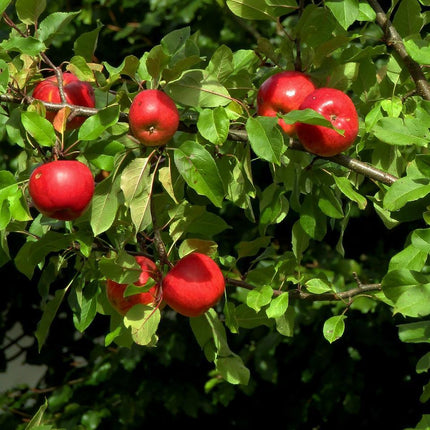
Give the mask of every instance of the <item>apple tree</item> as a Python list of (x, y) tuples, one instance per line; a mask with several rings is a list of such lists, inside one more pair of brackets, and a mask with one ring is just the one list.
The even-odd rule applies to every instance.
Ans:
[[(3, 36), (0, 46), (0, 124), (1, 146), (0, 197), (0, 262), (33, 284), (38, 293), (33, 298), (38, 317), (35, 335), (39, 354), (54, 346), (49, 341), (64, 311), (77, 336), (90, 337), (94, 327), (104, 326), (97, 344), (106, 351), (148, 351), (154, 361), (172, 341), (164, 328), (174, 325), (185, 331), (200, 360), (210, 367), (204, 384), (208, 393), (219, 391), (218, 402), (227, 402), (235, 388), (252, 390), (254, 349), (264, 356), (265, 341), (272, 341), (271, 348), (299, 337), (311, 320), (326, 346), (336, 348), (360, 314), (371, 320), (388, 311), (393, 326), (398, 323), (399, 344), (429, 343), (430, 285), (428, 258), (430, 251), (430, 160), (427, 147), (430, 137), (430, 104), (427, 0), (402, 0), (383, 7), (376, 1), (237, 0), (192, 2), (197, 10), (209, 3), (250, 37), (215, 45), (191, 25), (177, 25), (143, 50), (131, 43), (114, 62), (101, 56), (110, 49), (100, 22), (91, 22), (88, 1), (82, 11), (51, 10), (45, 0), (0, 0)], [(359, 118), (358, 134), (344, 152), (324, 157), (307, 151), (296, 136), (284, 133), (278, 122), (306, 124), (343, 137), (344, 132), (315, 110), (300, 108), (270, 116), (256, 114), (257, 90), (269, 77), (287, 69), (305, 73), (318, 88), (335, 88), (352, 100)], [(106, 280), (125, 285), (124, 296), (133, 296), (154, 287), (154, 279), (136, 287), (140, 272), (135, 256), (153, 259), (164, 278), (179, 260), (194, 251), (209, 256), (222, 271), (226, 288), (221, 299), (201, 316), (184, 317), (167, 305), (136, 304), (123, 315), (115, 310), (106, 294)], [(73, 219), (58, 219), (40, 211), (30, 193), (29, 182), (35, 168), (61, 160), (79, 161), (91, 170), (95, 185), (90, 205)], [(171, 138), (157, 146), (145, 145), (132, 133), (129, 114), (132, 101), (145, 90), (159, 90), (175, 103), (180, 122)], [(362, 259), (347, 239), (351, 229), (363, 230), (368, 218), (377, 219), (386, 237), (395, 235), (400, 247)], [(69, 72), (94, 90), (94, 106), (68, 100), (64, 74)], [(67, 427), (65, 417), (70, 411), (50, 415), (49, 396), (27, 428)], [(52, 75), (58, 81), (59, 101), (34, 97), (34, 87)], [(75, 428), (97, 428), (110, 413), (107, 407), (95, 409), (74, 423)], [(418, 374), (428, 372), (430, 352), (423, 350), (415, 362)], [(79, 29), (69, 51), (56, 49), (71, 29)], [(430, 383), (426, 383), (417, 403), (429, 400)], [(133, 26), (124, 29), (123, 43), (133, 39)], [(428, 428), (428, 418), (425, 414), (417, 428)], [(172, 112), (166, 109), (159, 121), (171, 119)], [(254, 358), (263, 373), (264, 359)], [(81, 24), (86, 20), (94, 26), (86, 29)], [(81, 117), (78, 127), (67, 125)], [(61, 195), (63, 187), (59, 185), (53, 194)], [(258, 333), (257, 341), (244, 340)], [(373, 243), (363, 232), (362, 241)]]

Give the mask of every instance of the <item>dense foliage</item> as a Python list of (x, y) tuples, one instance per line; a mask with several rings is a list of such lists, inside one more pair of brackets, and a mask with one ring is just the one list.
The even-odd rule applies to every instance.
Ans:
[[(0, 359), (6, 371), (9, 347), (20, 343), (6, 335), (17, 322), (36, 341), (22, 350), (28, 363), (48, 365), (37, 387), (20, 386), (1, 394), (1, 429), (137, 429), (147, 425), (174, 424), (241, 427), (266, 423), (273, 415), (289, 429), (373, 428), (430, 428), (426, 407), (430, 395), (428, 337), (430, 306), (429, 154), (430, 98), (427, 70), (429, 64), (427, 0), (395, 0), (383, 11), (376, 1), (231, 0), (155, 1), (119, 0), (93, 1), (0, 0), (2, 40), (0, 44), (0, 254), (2, 294), (0, 332), (5, 340)], [(324, 159), (305, 152), (298, 141), (282, 134), (276, 119), (255, 115), (256, 92), (263, 81), (278, 70), (305, 70), (317, 85), (341, 89), (352, 98), (360, 117), (360, 135), (347, 153)], [(137, 306), (123, 317), (114, 311), (105, 297), (106, 278), (131, 284), (137, 279), (133, 254), (145, 254), (158, 262), (165, 273), (170, 264), (194, 249), (211, 255), (223, 271), (228, 286), (222, 302), (202, 316), (188, 319), (167, 308), (152, 310)], [(33, 206), (26, 187), (32, 170), (40, 163), (57, 158), (78, 159), (90, 167), (97, 182), (90, 210), (75, 221), (58, 221), (42, 216)], [(98, 109), (79, 112), (89, 117), (79, 129), (70, 131), (45, 119), (46, 105), (30, 97), (36, 84), (60, 66), (93, 85)], [(127, 114), (132, 100), (142, 88), (160, 88), (174, 100), (180, 112), (181, 125), (171, 142), (161, 149), (141, 147), (129, 133)], [(281, 116), (288, 122), (320, 123), (320, 116), (298, 111)], [(70, 115), (70, 106), (59, 105), (54, 109)]]

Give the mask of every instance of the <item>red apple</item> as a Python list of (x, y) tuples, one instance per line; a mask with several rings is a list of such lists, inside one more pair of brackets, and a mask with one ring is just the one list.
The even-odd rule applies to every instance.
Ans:
[[(69, 72), (63, 72), (63, 86), (66, 102), (72, 105), (95, 108), (95, 97), (93, 88), (88, 82), (80, 81), (76, 76)], [(33, 97), (36, 99), (53, 103), (61, 103), (61, 99), (56, 76), (53, 75), (38, 83), (33, 92)], [(66, 128), (69, 130), (79, 128), (85, 120), (86, 116), (77, 116), (67, 122)], [(46, 111), (46, 118), (52, 122), (53, 122), (57, 112), (51, 111)]]
[(129, 123), (131, 131), (135, 138), (145, 146), (161, 146), (166, 144), (173, 136), (177, 130), (179, 125), (179, 115), (177, 107), (171, 98), (160, 90), (152, 89), (142, 91), (136, 95), (131, 104), (129, 112)]
[[(301, 72), (295, 71), (284, 71), (271, 76), (263, 82), (258, 91), (257, 96), (257, 114), (261, 116), (275, 116), (279, 113), (286, 114), (293, 110), (297, 110), (305, 97), (316, 88), (309, 76)], [(288, 135), (295, 135), (295, 124), (287, 124), (284, 120), (280, 118), (278, 123)]]
[(359, 122), (356, 109), (351, 99), (343, 92), (337, 89), (331, 88), (319, 88), (307, 96), (300, 106), (300, 109), (313, 109), (322, 115), (332, 123), (334, 127), (344, 131), (343, 135), (333, 129), (327, 127), (302, 123), (298, 123), (296, 127), (298, 137), (303, 146), (310, 152), (325, 157), (333, 156), (348, 149), (353, 143), (357, 137), (359, 126)]
[(93, 176), (91, 171), (86, 165), (79, 161), (75, 160), (59, 160), (46, 163), (39, 166), (32, 172), (29, 182), (29, 193), (36, 208), (43, 214), (54, 219), (65, 220), (72, 220), (78, 218), (86, 209), (90, 204), (95, 188)]
[(201, 315), (218, 302), (224, 293), (225, 287), (225, 282), (224, 277), (219, 267), (209, 256), (200, 253), (194, 252), (180, 259), (164, 278), (162, 282), (162, 294), (164, 302), (177, 312), (185, 316), (194, 317)]
[(142, 256), (135, 256), (136, 261), (140, 266), (142, 270), (139, 279), (133, 284), (137, 286), (144, 286), (151, 277), (153, 279), (158, 283), (145, 292), (139, 293), (124, 297), (124, 293), (128, 285), (115, 282), (109, 279), (107, 280), (106, 287), (107, 298), (115, 310), (122, 315), (125, 315), (133, 306), (137, 304), (152, 305), (156, 304), (157, 300), (160, 279), (161, 275), (155, 263), (149, 258)]

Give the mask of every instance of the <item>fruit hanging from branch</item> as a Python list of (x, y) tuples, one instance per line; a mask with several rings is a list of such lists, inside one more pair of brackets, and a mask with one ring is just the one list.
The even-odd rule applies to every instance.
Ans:
[[(257, 114), (261, 116), (277, 116), (277, 114), (286, 114), (294, 110), (297, 110), (302, 102), (308, 94), (315, 90), (315, 86), (310, 77), (302, 72), (294, 71), (283, 71), (275, 74), (266, 79), (260, 87), (257, 94)], [(294, 135), (296, 131), (295, 124), (288, 124), (280, 117), (278, 123), (287, 135)]]
[[(95, 97), (94, 90), (90, 83), (79, 80), (76, 76), (69, 72), (64, 72), (62, 75), (63, 90), (65, 98), (65, 102), (71, 105), (94, 108), (95, 106)], [(56, 75), (52, 75), (37, 84), (33, 91), (33, 98), (46, 102), (59, 103), (63, 102), (60, 92)], [(72, 130), (80, 127), (87, 117), (78, 115), (70, 119), (66, 124), (66, 129)], [(53, 123), (58, 112), (52, 111), (46, 111), (46, 118)]]
[(297, 123), (296, 128), (298, 138), (307, 151), (325, 157), (334, 156), (348, 149), (353, 143), (358, 135), (359, 123), (357, 112), (353, 102), (347, 94), (335, 88), (318, 88), (307, 96), (300, 105), (300, 109), (312, 109), (319, 113), (329, 120), (336, 129), (344, 131), (340, 134), (337, 130), (322, 126), (302, 123)]
[(142, 91), (136, 95), (131, 104), (129, 112), (129, 123), (131, 131), (134, 136), (141, 144), (152, 147), (165, 145), (173, 136), (177, 130), (179, 125), (179, 115), (177, 107), (171, 98), (161, 90), (152, 89)]
[(38, 211), (48, 217), (60, 220), (72, 220), (78, 218), (86, 210), (90, 203), (93, 196), (95, 186), (93, 176), (91, 170), (82, 162), (75, 160), (58, 160), (39, 165), (32, 173), (29, 180), (29, 193), (34, 205)]
[(127, 296), (123, 296), (128, 285), (118, 283), (110, 279), (107, 280), (106, 285), (106, 292), (108, 300), (116, 311), (122, 315), (125, 315), (131, 308), (137, 304), (152, 305), (156, 305), (158, 298), (159, 284), (161, 276), (160, 272), (154, 261), (144, 256), (136, 256), (135, 259), (141, 268), (141, 272), (138, 280), (133, 284), (138, 287), (145, 286), (150, 278), (157, 282), (149, 290)]
[(224, 277), (218, 265), (209, 256), (195, 252), (187, 255), (178, 261), (172, 269), (167, 273), (162, 282), (162, 293), (164, 302), (177, 312), (185, 316), (194, 317), (202, 315), (219, 301), (224, 293), (225, 287), (225, 282)]

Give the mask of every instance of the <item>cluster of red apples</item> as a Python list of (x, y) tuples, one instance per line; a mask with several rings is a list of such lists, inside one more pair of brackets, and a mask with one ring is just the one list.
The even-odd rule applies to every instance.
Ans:
[[(122, 315), (126, 314), (130, 308), (139, 303), (156, 307), (167, 305), (184, 316), (193, 317), (201, 315), (218, 302), (224, 293), (225, 285), (223, 274), (215, 261), (205, 254), (194, 252), (180, 259), (170, 271), (163, 277), (157, 265), (149, 258), (142, 256), (134, 257), (141, 269), (140, 278), (133, 284), (145, 290), (131, 295), (125, 295), (127, 284), (121, 284), (107, 279), (106, 288), (107, 297), (114, 309)], [(29, 182), (29, 193), (35, 207), (44, 215), (59, 220), (73, 220), (81, 216), (88, 207), (92, 199), (95, 186), (92, 173), (88, 166), (77, 160), (56, 160), (41, 164), (32, 172)], [(162, 91), (155, 89), (141, 90), (132, 101), (129, 113), (129, 121), (130, 131), (141, 145), (153, 147), (166, 145), (178, 129), (179, 123), (179, 113), (173, 100)], [(93, 89), (89, 83), (81, 81), (71, 73), (65, 72), (62, 76), (63, 90), (65, 101), (68, 105), (94, 108), (96, 103)], [(33, 98), (46, 102), (62, 103), (56, 74), (40, 82), (33, 91)], [(87, 117), (78, 115), (70, 118), (65, 124), (65, 130), (74, 130), (82, 125)], [(64, 120), (57, 111), (46, 111), (46, 118), (55, 124)], [(148, 291), (143, 288), (150, 278), (156, 282)]]
[(107, 297), (114, 309), (122, 315), (126, 314), (132, 307), (138, 304), (148, 305), (154, 307), (161, 307), (166, 304), (178, 313), (187, 317), (196, 317), (203, 314), (220, 301), (225, 289), (225, 282), (223, 274), (215, 261), (205, 254), (193, 252), (180, 259), (163, 278), (158, 266), (150, 259), (144, 256), (136, 256), (135, 259), (141, 268), (140, 278), (133, 285), (143, 288), (151, 278), (156, 283), (146, 291), (126, 296), (127, 284), (120, 284), (108, 279), (106, 286)]
[[(90, 204), (94, 191), (94, 181), (92, 173), (88, 166), (77, 160), (57, 160), (42, 164), (33, 171), (29, 181), (29, 192), (35, 207), (44, 215), (59, 220), (73, 220), (81, 216)], [(145, 146), (161, 146), (166, 144), (178, 129), (179, 121), (179, 114), (175, 104), (168, 95), (157, 89), (140, 91), (133, 100), (129, 111), (129, 123), (130, 129), (136, 140)], [(74, 106), (94, 108), (96, 102), (93, 88), (89, 83), (80, 80), (70, 72), (63, 72), (62, 77), (63, 90), (65, 101), (68, 105)], [(55, 103), (62, 103), (56, 74), (52, 75), (38, 83), (33, 91), (33, 98), (46, 102)], [(79, 128), (85, 120), (85, 116), (72, 114), (65, 124), (65, 130), (73, 130)], [(48, 110), (45, 117), (54, 124), (62, 121), (62, 113)]]
[[(354, 104), (347, 94), (338, 89), (325, 87), (317, 88), (309, 76), (299, 71), (283, 71), (270, 76), (260, 87), (257, 94), (257, 114), (261, 116), (276, 116), (296, 110), (312, 109), (320, 114), (333, 124), (334, 129), (323, 126), (303, 123), (288, 124), (280, 117), (278, 123), (285, 133), (291, 136), (297, 136), (305, 149), (310, 152), (323, 157), (328, 157), (336, 155), (350, 147), (357, 137), (359, 125), (358, 116)], [(344, 131), (339, 134), (338, 130)]]
[[(358, 133), (358, 115), (351, 100), (344, 92), (331, 88), (317, 88), (306, 74), (300, 72), (286, 71), (271, 76), (260, 87), (257, 96), (257, 115), (275, 116), (299, 109), (313, 109), (321, 114), (332, 123), (335, 128), (343, 130), (343, 135), (330, 128), (305, 123), (287, 124), (281, 117), (278, 123), (290, 137), (296, 134), (303, 145), (308, 151), (321, 156), (332, 156), (347, 149), (354, 141)], [(107, 297), (115, 310), (124, 316), (136, 303), (157, 307), (167, 305), (183, 316), (194, 317), (201, 315), (218, 302), (224, 293), (225, 281), (219, 266), (207, 255), (195, 252), (180, 259), (164, 277), (155, 262), (143, 256), (134, 257), (141, 269), (140, 278), (133, 284), (145, 290), (131, 295), (124, 294), (128, 286), (108, 279), (106, 285)], [(56, 160), (39, 165), (33, 172), (29, 181), (29, 192), (35, 207), (44, 215), (59, 220), (72, 220), (80, 217), (90, 204), (94, 191), (94, 178), (88, 166), (77, 160)], [(140, 144), (151, 147), (166, 145), (179, 127), (179, 113), (173, 100), (162, 91), (154, 89), (140, 91), (132, 101), (129, 112), (129, 124), (131, 133)], [(64, 97), (67, 104), (95, 108), (95, 96), (91, 85), (66, 72), (62, 78)], [(46, 102), (62, 103), (56, 75), (39, 82), (33, 92), (33, 97)], [(65, 124), (66, 130), (73, 130), (81, 126), (87, 117), (73, 114)], [(63, 120), (58, 112), (48, 111), (45, 117), (54, 124)], [(154, 283), (149, 289), (144, 287), (151, 278)]]

